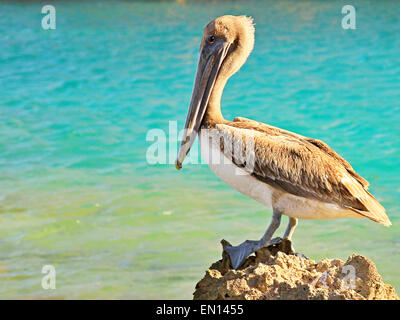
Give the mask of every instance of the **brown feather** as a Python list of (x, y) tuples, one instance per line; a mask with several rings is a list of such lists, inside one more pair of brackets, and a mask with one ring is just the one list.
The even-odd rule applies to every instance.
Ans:
[(324, 142), (320, 140), (307, 137), (282, 129), (256, 121), (249, 119), (241, 117), (234, 118), (234, 122), (246, 122), (248, 126), (251, 122), (256, 130), (265, 130), (269, 134), (283, 134), (292, 136), (296, 137), (317, 147), (328, 155), (340, 162), (353, 177), (367, 190), (369, 186), (369, 182), (355, 172), (351, 165)]
[[(384, 209), (379, 203), (367, 190), (368, 182), (356, 173), (349, 163), (341, 157), (322, 141), (306, 137), (262, 123), (242, 118), (237, 118), (232, 122), (214, 125), (221, 135), (221, 150), (226, 156), (230, 157), (235, 164), (246, 169), (245, 158), (246, 154), (254, 152), (254, 167), (247, 171), (258, 179), (283, 191), (294, 195), (336, 204), (342, 207), (347, 208), (377, 222), (387, 225), (391, 224)], [(254, 148), (245, 143), (254, 140)], [(240, 144), (241, 152), (236, 150)]]

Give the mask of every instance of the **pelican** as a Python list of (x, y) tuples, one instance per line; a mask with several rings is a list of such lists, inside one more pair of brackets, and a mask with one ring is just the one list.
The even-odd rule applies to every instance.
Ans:
[(289, 217), (289, 222), (282, 238), (291, 240), (299, 219), (329, 219), (345, 217), (364, 217), (389, 227), (391, 223), (382, 205), (367, 191), (369, 184), (364, 178), (357, 174), (350, 164), (324, 142), (246, 118), (238, 117), (231, 121), (224, 119), (220, 103), (224, 87), (231, 76), (237, 72), (246, 61), (253, 48), (255, 30), (252, 18), (245, 16), (224, 15), (208, 23), (204, 30), (200, 46), (200, 53), (192, 96), (175, 165), (178, 171), (198, 135), (202, 155), (212, 171), (223, 181), (240, 192), (272, 209), (272, 219), (261, 240), (247, 240), (237, 246), (228, 246), (224, 250), (229, 254), (233, 268), (237, 269), (250, 254), (261, 248), (271, 244), (272, 236), (279, 226), (282, 214)]

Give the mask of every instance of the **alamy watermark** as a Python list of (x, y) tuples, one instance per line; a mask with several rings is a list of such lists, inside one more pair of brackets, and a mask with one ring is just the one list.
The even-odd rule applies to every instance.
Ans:
[(41, 23), (41, 25), (44, 30), (52, 30), (56, 29), (56, 10), (54, 6), (52, 5), (46, 5), (42, 7), (41, 13), (46, 15), (42, 18)]
[[(192, 146), (191, 150), (187, 156), (184, 164), (209, 164), (213, 165), (228, 164), (235, 164), (238, 168), (236, 174), (253, 173), (255, 166), (255, 136), (248, 129), (244, 135), (241, 130), (217, 129), (202, 129), (199, 133), (200, 146), (197, 142)], [(147, 149), (146, 154), (146, 160), (148, 164), (174, 164), (177, 156), (178, 149), (184, 130), (178, 133), (177, 127), (177, 121), (169, 121), (169, 127), (168, 134), (160, 129), (152, 129), (147, 132), (146, 141), (151, 143)]]
[(53, 290), (56, 289), (56, 271), (54, 266), (52, 265), (44, 265), (42, 268), (42, 274), (45, 274), (45, 276), (43, 276), (41, 283), (42, 288), (46, 290), (53, 289)]
[[(46, 5), (41, 8), (41, 13), (46, 15), (41, 19), (41, 25), (44, 30), (52, 30), (56, 29), (56, 8), (52, 5)], [(341, 8), (341, 13), (346, 15), (341, 19), (341, 25), (343, 29), (356, 29), (356, 8), (352, 5), (346, 5)]]
[(345, 274), (345, 275), (342, 280), (343, 282), (343, 286), (348, 289), (355, 289), (356, 287), (356, 270), (354, 266), (350, 265), (344, 265), (342, 269), (342, 273)]
[(345, 29), (356, 29), (356, 11), (353, 5), (346, 5), (342, 7), (342, 14), (346, 14), (345, 15), (342, 19), (342, 28)]

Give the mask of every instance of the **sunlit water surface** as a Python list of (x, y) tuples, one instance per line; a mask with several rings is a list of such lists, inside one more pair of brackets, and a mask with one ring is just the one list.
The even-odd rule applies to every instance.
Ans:
[[(178, 173), (172, 164), (148, 165), (145, 152), (153, 142), (145, 140), (150, 129), (163, 129), (168, 135), (169, 121), (177, 121), (182, 128), (190, 98), (202, 29), (209, 20), (223, 14), (246, 14), (254, 17), (256, 24), (256, 43), (254, 51), (241, 71), (229, 81), (222, 102), (225, 117), (245, 116), (325, 141), (350, 162), (358, 172), (371, 182), (371, 191), (385, 206), (394, 226), (387, 228), (365, 219), (345, 219), (326, 221), (301, 221), (294, 237), (295, 248), (311, 258), (336, 257), (344, 259), (354, 253), (363, 254), (375, 261), (385, 280), (400, 289), (399, 267), (400, 263), (400, 188), (398, 181), (400, 170), (400, 103), (399, 90), (400, 68), (400, 6), (396, 1), (352, 1), (357, 10), (357, 30), (342, 30), (341, 23), (343, 2), (331, 1), (234, 1), (203, 2), (199, 3), (109, 1), (105, 2), (56, 1), (57, 30), (41, 30), (41, 8), (44, 3), (29, 2), (1, 3), (0, 38), (0, 298), (191, 298), (196, 283), (209, 265), (220, 257), (219, 240), (225, 238), (234, 243), (261, 237), (272, 213), (256, 202), (241, 195), (217, 179), (206, 165), (188, 165)], [(42, 290), (42, 267), (47, 263), (56, 267), (56, 290)], [(176, 144), (172, 136), (170, 147), (174, 157)]]

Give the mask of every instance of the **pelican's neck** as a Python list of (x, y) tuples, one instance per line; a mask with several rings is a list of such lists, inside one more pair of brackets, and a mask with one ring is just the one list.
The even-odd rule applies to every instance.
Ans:
[(224, 77), (225, 78), (218, 77), (215, 83), (211, 94), (209, 99), (207, 108), (204, 119), (204, 123), (210, 125), (220, 123), (224, 123), (225, 121), (221, 111), (221, 100), (224, 88), (228, 79)]
[(240, 69), (246, 61), (254, 46), (254, 28), (251, 20), (245, 17), (241, 17), (241, 28), (236, 43), (232, 45), (230, 53), (226, 56), (223, 64), (220, 69), (212, 91), (209, 100), (203, 123), (207, 125), (214, 125), (220, 123), (225, 123), (226, 121), (223, 116), (221, 110), (221, 100), (223, 91), (228, 79)]

